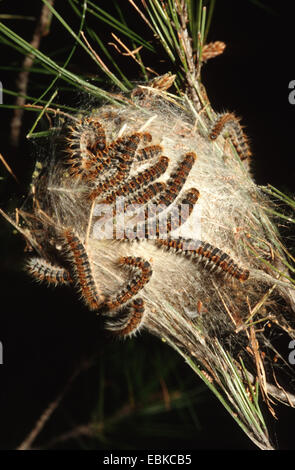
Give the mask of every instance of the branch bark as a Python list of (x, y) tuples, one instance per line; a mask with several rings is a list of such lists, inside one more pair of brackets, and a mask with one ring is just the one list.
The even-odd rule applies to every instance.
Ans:
[[(15, 104), (18, 106), (23, 106), (26, 101), (26, 95), (28, 86), (30, 70), (34, 62), (34, 56), (30, 54), (25, 57), (22, 66), (22, 70), (19, 75), (17, 81), (18, 96)], [(52, 14), (47, 5), (44, 4), (41, 11), (40, 17), (38, 21), (30, 45), (36, 49), (39, 49), (41, 39), (48, 34), (52, 16)], [(24, 110), (23, 108), (16, 108), (11, 123), (10, 141), (13, 146), (18, 146), (20, 135)], [(49, 2), (52, 6), (55, 0), (49, 0)]]

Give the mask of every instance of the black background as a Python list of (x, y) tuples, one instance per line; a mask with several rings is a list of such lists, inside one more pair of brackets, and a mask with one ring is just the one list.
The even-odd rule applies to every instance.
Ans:
[[(107, 371), (107, 378), (125, 389), (125, 377), (119, 366), (113, 371), (108, 369), (116, 355), (118, 363), (128, 363), (128, 354), (147, 355), (146, 368), (148, 374), (153, 368), (153, 358), (159, 350), (164, 360), (167, 355), (174, 357), (180, 375), (186, 376), (192, 373), (175, 354), (157, 340), (144, 335), (133, 340), (134, 346), (129, 346), (126, 342), (118, 343), (103, 334), (101, 322), (91, 313), (66, 289), (55, 290), (36, 285), (21, 271), (24, 257), (22, 240), (13, 234), (9, 226), (1, 221), (1, 292), (0, 337), (4, 350), (4, 364), (0, 366), (0, 449), (13, 449), (22, 441), (49, 402), (57, 396), (81, 360), (97, 356)], [(202, 75), (212, 106), (218, 111), (230, 110), (242, 117), (251, 141), (255, 179), (261, 185), (269, 183), (290, 194), (294, 194), (294, 181), (295, 171), (293, 142), (294, 138), (295, 108), (288, 101), (288, 83), (295, 78), (293, 46), (294, 42), (294, 30), (291, 7), (293, 2), (263, 2), (270, 9), (264, 9), (247, 0), (217, 0), (208, 41), (221, 40), (228, 44), (225, 53), (204, 66)], [(135, 424), (128, 434), (130, 448), (215, 449), (255, 449), (251, 443), (209, 391), (205, 396), (205, 402), (195, 408), (201, 427), (188, 441), (169, 438), (142, 440), (138, 439)], [(35, 116), (26, 117), (20, 146), (16, 150), (10, 145), (8, 136), (11, 111), (1, 109), (1, 152), (19, 177), (21, 185), (5, 180), (1, 190), (2, 208), (8, 210), (26, 194), (38, 147), (26, 141), (25, 134)], [(48, 423), (44, 439), (49, 439), (72, 420), (73, 425), (87, 420), (96, 401), (100, 382), (98, 367), (94, 366), (83, 372), (61, 407)], [(277, 406), (278, 420), (270, 423), (275, 443), (282, 449), (294, 449), (293, 428), (294, 410)], [(49, 52), (72, 40), (55, 21), (49, 36), (43, 40), (41, 49)], [(2, 1), (2, 12), (37, 15), (41, 2)], [(1, 65), (8, 65), (15, 61), (20, 61), (22, 56), (1, 45)], [(31, 39), (33, 23), (15, 23), (6, 21), (7, 26), (14, 27), (24, 38)], [(73, 61), (72, 70), (86, 69), (95, 74), (95, 67), (82, 54)], [(0, 77), (4, 87), (14, 88), (15, 74), (3, 70)], [(134, 15), (124, 0), (129, 23), (141, 32), (145, 28)], [(75, 24), (76, 20), (64, 2), (56, 2), (56, 8)], [(129, 64), (127, 68), (130, 79), (138, 79), (138, 70)], [(151, 66), (165, 72), (165, 63), (151, 62)], [(107, 42), (109, 32), (101, 26), (100, 34)], [(71, 100), (71, 96), (65, 93), (64, 100)], [(173, 426), (173, 416), (166, 416)], [(12, 102), (11, 98), (4, 96), (5, 102)], [(71, 447), (80, 448), (76, 442)]]

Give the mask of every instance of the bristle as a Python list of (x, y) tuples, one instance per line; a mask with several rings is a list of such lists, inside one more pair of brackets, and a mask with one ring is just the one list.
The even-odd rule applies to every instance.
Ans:
[(131, 164), (134, 158), (135, 153), (137, 149), (141, 139), (141, 135), (137, 133), (130, 135), (119, 138), (115, 141), (111, 143), (107, 149), (108, 154), (113, 161), (126, 163)]
[[(151, 239), (165, 237), (171, 232), (179, 228), (190, 216), (198, 199), (200, 194), (198, 190), (194, 188), (190, 188), (181, 199), (180, 203), (174, 207), (164, 215), (162, 213), (165, 207), (165, 206), (160, 207), (155, 204), (147, 205), (147, 206), (144, 212), (144, 222), (136, 224), (126, 230), (126, 240), (131, 239), (138, 241), (144, 239)], [(164, 186), (162, 192), (166, 191), (166, 186)]]
[(138, 193), (138, 194), (134, 196), (132, 195), (128, 197), (130, 198), (126, 198), (125, 202), (125, 206), (127, 211), (132, 211), (132, 205), (136, 206), (139, 205), (144, 205), (147, 203), (151, 201), (160, 194), (164, 192), (166, 189), (166, 184), (162, 182), (155, 182), (157, 183), (150, 184), (145, 190)]
[(108, 321), (105, 326), (106, 329), (121, 337), (130, 337), (134, 335), (139, 331), (143, 324), (144, 308), (144, 303), (141, 297), (133, 300), (128, 304), (127, 309), (127, 313), (123, 319), (119, 316), (119, 320), (115, 321)]
[(101, 195), (106, 193), (110, 188), (119, 187), (121, 183), (125, 180), (127, 175), (129, 171), (129, 166), (123, 163), (121, 163), (118, 167), (117, 171), (111, 176), (105, 176), (105, 178), (88, 194), (88, 198), (91, 200), (95, 200), (97, 198)]
[(133, 194), (140, 190), (153, 181), (162, 175), (166, 170), (168, 166), (169, 158), (162, 156), (156, 164), (139, 173), (134, 177), (128, 179), (124, 184), (120, 186), (103, 200), (100, 202), (110, 203), (108, 204), (115, 202), (116, 198), (120, 196), (124, 196)]
[(135, 159), (139, 162), (149, 160), (159, 156), (163, 151), (163, 147), (159, 145), (153, 145), (155, 146), (150, 146), (140, 149), (136, 152)]
[(69, 155), (67, 162), (69, 166), (69, 171), (72, 176), (77, 177), (85, 177), (88, 173), (92, 171), (102, 156), (101, 151), (105, 149), (106, 143), (105, 131), (100, 123), (95, 118), (87, 117), (77, 122), (75, 127), (71, 126), (69, 128), (69, 134), (66, 139), (68, 143), (67, 152)]
[(106, 305), (108, 310), (114, 310), (118, 308), (122, 305), (126, 303), (142, 289), (149, 280), (152, 274), (151, 264), (141, 258), (129, 257), (125, 257), (120, 259), (119, 264), (129, 266), (135, 268), (136, 274), (116, 295), (110, 298), (106, 301)]
[(165, 240), (158, 240), (156, 243), (169, 251), (170, 250), (177, 254), (179, 254), (189, 258), (194, 258), (202, 260), (207, 260), (215, 266), (221, 268), (224, 273), (226, 273), (242, 282), (246, 281), (249, 276), (249, 271), (238, 267), (237, 265), (230, 256), (219, 249), (214, 247), (208, 243), (198, 240), (186, 240), (182, 238), (177, 239), (177, 240), (169, 238)]
[(167, 206), (173, 202), (180, 192), (185, 183), (190, 172), (193, 166), (196, 159), (196, 154), (192, 152), (186, 154), (176, 169), (171, 175), (167, 183), (167, 188), (166, 192), (159, 197), (158, 202), (159, 204), (163, 204)]
[(62, 232), (61, 237), (64, 244), (64, 248), (68, 253), (71, 261), (74, 277), (78, 287), (87, 306), (92, 310), (98, 310), (104, 301), (104, 296), (100, 291), (94, 278), (88, 255), (84, 245), (78, 236), (74, 233), (72, 229), (67, 229)]
[[(34, 194), (29, 201), (31, 214), (23, 217), (31, 246), (46, 259), (33, 262), (29, 270), (36, 279), (59, 284), (70, 282), (75, 286), (87, 306), (107, 319), (106, 328), (119, 336), (128, 337), (143, 328), (175, 347), (192, 366), (209, 374), (227, 397), (232, 397), (232, 388), (226, 384), (225, 377), (232, 378), (228, 368), (230, 358), (242, 359), (254, 378), (261, 365), (255, 363), (255, 354), (249, 355), (249, 325), (257, 330), (263, 351), (269, 349), (263, 333), (265, 322), (274, 317), (277, 327), (294, 336), (294, 329), (281, 305), (288, 299), (294, 304), (294, 293), (285, 268), (284, 250), (268, 211), (270, 203), (252, 179), (247, 166), (250, 153), (247, 138), (237, 117), (232, 112), (219, 116), (210, 129), (210, 116), (214, 115), (208, 103), (200, 113), (188, 97), (176, 99), (152, 85), (140, 87), (140, 93), (130, 93), (124, 103), (104, 105), (87, 118), (75, 118), (67, 137), (67, 166), (57, 146), (49, 156), (49, 164), (42, 178), (34, 181)], [(238, 163), (233, 145), (226, 146), (226, 155), (221, 155), (220, 146), (211, 143), (220, 136), (230, 137), (243, 164)], [(234, 405), (241, 423), (247, 423), (248, 416), (243, 415), (244, 407)], [(49, 266), (47, 259), (60, 260), (61, 267)]]
[[(170, 176), (167, 182), (162, 186), (162, 190), (160, 191), (158, 196), (153, 202), (153, 204), (148, 206), (145, 211), (144, 216), (144, 221), (145, 227), (143, 231), (143, 225), (140, 225), (139, 230), (140, 232), (144, 231), (146, 235), (142, 238), (148, 238), (148, 228), (147, 221), (152, 222), (153, 217), (159, 216), (160, 212), (171, 205), (177, 197), (184, 185), (196, 159), (196, 154), (192, 152), (185, 155), (185, 156), (174, 171)], [(131, 230), (132, 234), (136, 229), (135, 225)], [(129, 233), (126, 238), (130, 237)]]
[(27, 263), (27, 272), (37, 280), (41, 282), (45, 282), (49, 284), (58, 285), (69, 285), (72, 281), (70, 274), (66, 269), (60, 266), (51, 263), (43, 258), (31, 257)]
[(227, 129), (228, 129), (230, 136), (238, 154), (241, 160), (247, 160), (252, 156), (249, 146), (247, 137), (243, 131), (238, 118), (232, 113), (226, 113), (221, 115), (214, 124), (209, 136), (210, 140), (216, 140), (220, 134), (221, 134)]

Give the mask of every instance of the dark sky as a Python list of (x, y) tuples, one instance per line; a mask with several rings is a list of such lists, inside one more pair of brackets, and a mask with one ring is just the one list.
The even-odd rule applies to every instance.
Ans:
[(288, 103), (288, 85), (295, 75), (292, 45), (294, 41), (294, 30), (290, 8), (291, 2), (260, 2), (266, 4), (270, 10), (261, 9), (252, 2), (245, 0), (235, 1), (227, 0), (221, 1), (217, 0), (210, 36), (212, 40), (222, 40), (228, 45), (224, 56), (210, 62), (204, 70), (203, 76), (213, 107), (221, 111), (225, 109), (233, 110), (242, 117), (252, 144), (254, 168), (257, 182), (261, 184), (271, 183), (275, 186), (287, 187), (294, 193), (295, 188), (294, 181), (295, 177), (294, 138), (295, 106)]

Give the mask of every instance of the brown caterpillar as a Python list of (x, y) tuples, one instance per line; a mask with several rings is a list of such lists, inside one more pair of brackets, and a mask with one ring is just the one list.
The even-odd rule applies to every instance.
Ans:
[(249, 160), (252, 154), (248, 143), (248, 139), (244, 132), (242, 127), (240, 124), (240, 119), (236, 117), (233, 113), (224, 113), (216, 120), (209, 135), (210, 140), (214, 141), (224, 132), (225, 132), (227, 129), (232, 140), (234, 146), (241, 160)]
[(119, 320), (107, 321), (105, 327), (107, 330), (111, 331), (117, 335), (123, 337), (129, 337), (137, 333), (142, 325), (144, 313), (144, 302), (141, 298), (137, 298), (130, 302), (130, 303), (127, 307), (127, 314), (122, 320), (121, 315)]
[(165, 240), (159, 240), (155, 243), (177, 254), (180, 254), (189, 258), (209, 261), (214, 269), (219, 268), (225, 273), (226, 273), (242, 282), (246, 281), (249, 276), (249, 271), (241, 269), (233, 260), (229, 255), (218, 248), (214, 247), (208, 243), (198, 240), (187, 240), (180, 238), (176, 240), (169, 238)]
[(73, 282), (68, 271), (64, 268), (53, 264), (43, 258), (38, 257), (33, 257), (28, 260), (27, 266), (27, 270), (32, 277), (41, 282), (45, 281), (49, 284), (58, 285), (67, 285)]
[(138, 271), (140, 271), (140, 274), (134, 277), (131, 282), (127, 283), (127, 285), (123, 287), (121, 291), (112, 298), (107, 300), (106, 303), (108, 310), (112, 310), (116, 309), (122, 305), (126, 303), (140, 291), (149, 280), (152, 274), (152, 270), (149, 262), (146, 261), (141, 258), (127, 257), (120, 259), (119, 264), (126, 265), (134, 268)]
[(75, 279), (78, 287), (87, 306), (92, 310), (98, 310), (101, 306), (105, 299), (94, 279), (89, 258), (84, 245), (77, 235), (70, 229), (66, 229), (61, 235), (65, 248), (69, 255), (71, 262)]

